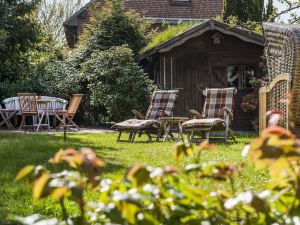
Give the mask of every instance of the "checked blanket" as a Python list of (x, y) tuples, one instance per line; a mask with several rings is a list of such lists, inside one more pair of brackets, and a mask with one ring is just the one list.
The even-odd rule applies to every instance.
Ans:
[(206, 99), (204, 107), (204, 113), (206, 118), (218, 118), (225, 119), (225, 112), (223, 108), (226, 107), (230, 110), (232, 111), (233, 109), (233, 102), (234, 98), (235, 88), (222, 88), (218, 89), (214, 88), (216, 89), (206, 89), (205, 94), (206, 92)]
[(146, 114), (146, 119), (151, 120), (157, 120), (161, 117), (166, 116), (171, 116), (175, 105), (175, 101), (177, 97), (178, 93), (178, 90), (158, 90), (160, 91), (156, 91), (153, 93), (151, 103)]

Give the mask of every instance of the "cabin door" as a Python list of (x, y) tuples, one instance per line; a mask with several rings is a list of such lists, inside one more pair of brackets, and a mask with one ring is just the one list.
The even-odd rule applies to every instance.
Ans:
[(224, 65), (212, 65), (210, 66), (209, 67), (209, 72), (210, 82), (210, 86), (208, 87), (215, 88), (227, 88), (228, 86), (228, 81), (226, 71), (226, 66)]
[(209, 80), (206, 75), (207, 75), (207, 56), (205, 53), (193, 52), (188, 53), (184, 53), (184, 55), (176, 55), (171, 57), (171, 78), (172, 88), (179, 90), (179, 95), (176, 104), (174, 115), (181, 116), (190, 116), (189, 110), (194, 109), (201, 111), (203, 107), (204, 101), (203, 103), (204, 98), (202, 92), (208, 84)]

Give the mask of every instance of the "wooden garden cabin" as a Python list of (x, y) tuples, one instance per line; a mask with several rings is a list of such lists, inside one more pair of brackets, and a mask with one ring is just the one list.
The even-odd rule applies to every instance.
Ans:
[(249, 82), (252, 76), (260, 78), (262, 75), (260, 65), (262, 61), (264, 46), (264, 41), (262, 36), (256, 34), (239, 28), (231, 27), (227, 24), (212, 19), (206, 21), (175, 37), (149, 50), (142, 55), (140, 61), (145, 70), (158, 86), (163, 89), (175, 89), (179, 90), (179, 97), (176, 104), (174, 115), (179, 116), (188, 116), (190, 109), (202, 110), (204, 102), (204, 98), (202, 92), (206, 88), (215, 88), (235, 86), (238, 90), (235, 100), (233, 129), (237, 130), (249, 130), (253, 129), (250, 121), (259, 116), (255, 113), (246, 113), (242, 111), (241, 104), (244, 96), (253, 91)]

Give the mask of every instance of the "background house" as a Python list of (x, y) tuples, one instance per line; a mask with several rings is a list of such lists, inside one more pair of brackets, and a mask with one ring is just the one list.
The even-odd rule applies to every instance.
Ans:
[(195, 109), (201, 111), (205, 100), (202, 93), (205, 88), (232, 87), (238, 88), (238, 93), (235, 99), (233, 128), (236, 130), (252, 130), (251, 120), (258, 116), (253, 113), (246, 113), (242, 111), (241, 104), (244, 96), (253, 91), (249, 82), (252, 77), (261, 77), (262, 75), (259, 65), (262, 61), (264, 45), (263, 37), (242, 29), (230, 27), (229, 25), (213, 20), (207, 20), (207, 21), (149, 50), (141, 56), (141, 63), (151, 78), (163, 89), (179, 89), (179, 96), (176, 104), (175, 115), (180, 116), (189, 116), (189, 109)]
[[(165, 23), (170, 24), (177, 24), (178, 22), (196, 20), (215, 18), (216, 16), (221, 15), (223, 7), (223, 0), (124, 0), (123, 6), (127, 10), (133, 10), (142, 15), (145, 19), (149, 19), (153, 21), (155, 26), (160, 26)], [(100, 11), (104, 4), (105, 4), (105, 0), (93, 0), (84, 6), (64, 23), (65, 30), (67, 42), (70, 47), (74, 47), (78, 39), (78, 37), (83, 30), (85, 25), (89, 23), (91, 16), (91, 9), (94, 4)]]

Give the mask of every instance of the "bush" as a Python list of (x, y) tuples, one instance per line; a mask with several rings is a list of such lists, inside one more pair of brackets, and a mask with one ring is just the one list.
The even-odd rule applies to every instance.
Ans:
[(13, 82), (12, 81), (4, 80), (0, 82), (0, 99), (3, 100), (3, 99), (16, 96), (18, 92), (30, 92), (34, 91), (34, 89), (30, 80), (26, 79), (27, 80), (21, 80)]
[(96, 107), (104, 107), (106, 110), (105, 114), (111, 119), (115, 121), (120, 121), (132, 117), (131, 110), (134, 109), (144, 111), (149, 104), (152, 88), (152, 81), (149, 80), (146, 75), (134, 60), (132, 51), (126, 46), (121, 46), (119, 47), (114, 47), (106, 51), (96, 52), (92, 54), (90, 59), (83, 65), (83, 72), (88, 84), (88, 95), (91, 101), (91, 104)]
[(80, 85), (81, 77), (80, 72), (75, 68), (67, 61), (60, 60), (53, 60), (55, 61), (50, 61), (44, 64), (39, 66), (35, 75), (32, 80), (32, 84), (34, 85), (33, 89), (41, 95), (45, 95), (59, 97), (64, 99), (69, 100), (74, 94), (79, 92), (81, 87)]
[[(203, 151), (216, 151), (216, 147), (204, 142), (199, 146), (194, 146), (184, 143), (177, 144), (173, 152), (174, 157), (179, 160), (196, 154), (195, 163), (187, 165), (182, 171), (175, 167), (157, 168), (140, 164), (134, 166), (129, 169), (122, 180), (99, 179), (99, 175), (105, 165), (103, 161), (97, 158), (95, 153), (90, 149), (82, 149), (78, 151), (73, 149), (61, 150), (55, 154), (49, 163), (66, 165), (70, 170), (59, 173), (53, 173), (40, 166), (27, 166), (18, 173), (17, 179), (27, 177), (33, 189), (33, 195), (36, 200), (51, 197), (61, 203), (63, 219), (67, 223), (59, 223), (57, 219), (46, 220), (38, 215), (33, 215), (26, 218), (17, 217), (16, 220), (23, 224), (29, 225), (42, 224), (78, 224), (82, 225), (95, 224), (137, 224), (156, 225), (160, 224), (169, 225), (224, 224), (282, 224), (293, 225), (298, 224), (299, 218), (300, 197), (299, 193), (300, 181), (299, 175), (300, 167), (300, 148), (299, 141), (288, 131), (279, 127), (270, 127), (264, 131), (260, 137), (255, 139), (244, 149), (243, 154), (249, 152), (249, 159), (259, 168), (268, 167), (270, 176), (268, 184), (259, 192), (255, 192), (237, 181), (243, 174), (243, 164), (235, 165), (228, 162), (207, 162), (200, 165), (199, 160)], [(77, 203), (81, 213), (79, 217), (71, 218), (64, 206), (64, 199), (70, 199)], [(96, 190), (100, 196), (92, 202), (86, 202), (84, 195), (84, 190)], [(212, 192), (207, 192), (203, 187), (203, 183), (210, 185), (210, 181), (219, 182), (218, 188)], [(223, 186), (225, 181), (232, 188), (228, 190)], [(239, 188), (242, 187), (242, 192), (238, 192)]]

